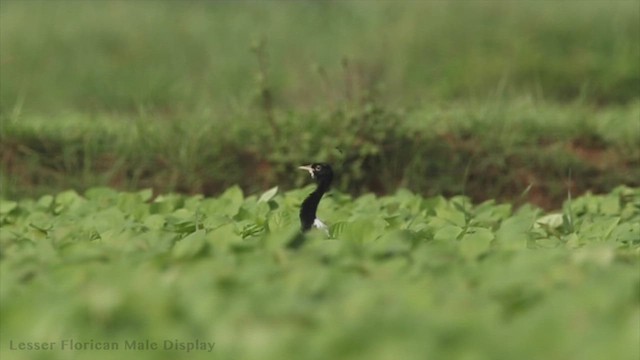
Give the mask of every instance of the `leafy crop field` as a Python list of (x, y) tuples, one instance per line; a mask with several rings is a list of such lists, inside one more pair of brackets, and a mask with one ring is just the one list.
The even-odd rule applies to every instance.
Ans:
[[(566, 201), (561, 212), (550, 214), (528, 204), (519, 208), (491, 201), (474, 205), (466, 197), (422, 197), (404, 189), (383, 198), (370, 195), (353, 198), (336, 190), (320, 204), (319, 216), (332, 226), (329, 240), (319, 231), (310, 233), (307, 244), (296, 252), (282, 247), (298, 230), (297, 208), (311, 188), (282, 192), (275, 188), (258, 195), (246, 195), (236, 186), (215, 197), (172, 195), (152, 196), (152, 191), (120, 192), (107, 188), (92, 188), (81, 195), (73, 191), (0, 203), (0, 309), (3, 359), (29, 359), (132, 358), (141, 359), (205, 358), (228, 359), (311, 359), (330, 358), (369, 359), (602, 359), (635, 360), (640, 353), (640, 189), (620, 187), (605, 195), (586, 195)], [(36, 342), (51, 349), (19, 350)]]
[[(640, 9), (637, 0), (503, 1), (154, 1), (0, 0), (0, 359), (273, 359), (636, 360), (640, 358)], [(284, 246), (299, 232), (298, 206), (312, 189), (295, 167), (312, 162), (329, 162), (336, 174), (331, 193), (320, 202), (319, 215), (330, 227), (330, 236), (312, 230), (303, 248), (293, 252)]]

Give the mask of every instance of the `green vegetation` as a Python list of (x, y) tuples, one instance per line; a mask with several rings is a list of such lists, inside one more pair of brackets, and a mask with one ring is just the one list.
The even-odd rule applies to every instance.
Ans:
[(1, 203), (0, 331), (3, 335), (3, 352), (7, 352), (7, 341), (42, 341), (58, 343), (58, 351), (9, 351), (11, 359), (114, 358), (111, 351), (60, 351), (60, 340), (116, 342), (123, 358), (156, 359), (183, 357), (180, 351), (124, 351), (124, 341), (215, 341), (213, 354), (196, 350), (192, 358), (242, 359), (325, 358), (375, 359), (415, 358), (478, 359), (636, 359), (640, 349), (638, 344), (640, 313), (640, 191), (622, 187), (605, 196), (587, 195), (565, 203), (563, 213), (546, 215), (530, 205), (514, 210), (510, 205), (487, 202), (473, 207), (468, 198), (425, 198), (403, 190), (391, 196), (352, 198), (337, 191), (322, 202), (319, 215), (331, 225), (332, 239), (324, 239), (320, 231), (312, 232), (310, 242), (298, 252), (285, 251), (282, 245), (298, 228), (297, 207), (310, 188), (277, 194), (275, 188), (259, 196), (246, 196), (235, 186), (216, 198), (164, 195), (151, 200), (151, 190), (123, 194), (107, 188), (89, 189), (83, 197), (71, 191), (30, 200)]
[(555, 3), (490, 1), (453, 3), (443, 2), (386, 2), (375, 5), (359, 2), (327, 2), (212, 4), (201, 2), (140, 2), (114, 1), (97, 4), (72, 1), (28, 2), (2, 0), (2, 94), (3, 112), (11, 109), (19, 98), (27, 106), (39, 109), (136, 110), (142, 107), (167, 111), (205, 109), (223, 113), (235, 104), (241, 108), (254, 96), (258, 63), (250, 51), (264, 50), (264, 62), (269, 72), (266, 82), (273, 91), (274, 103), (287, 107), (326, 106), (333, 100), (380, 95), (391, 101), (459, 99), (516, 94), (569, 101), (579, 98), (596, 103), (625, 103), (638, 100), (640, 46), (638, 42), (640, 27), (637, 1), (591, 2), (569, 1)]
[[(569, 190), (577, 195), (588, 190), (605, 194), (618, 185), (640, 186), (640, 128), (640, 15), (636, 1), (596, 2), (405, 2), (306, 2), (210, 4), (205, 2), (27, 2), (3, 0), (0, 10), (0, 42), (1, 194), (13, 199), (72, 188), (81, 191), (93, 186), (110, 186), (128, 190), (151, 187), (158, 193), (173, 191), (214, 196), (236, 183), (249, 193), (274, 186), (294, 187), (290, 174), (292, 167), (313, 160), (332, 161), (341, 174), (340, 189), (352, 194), (393, 193), (400, 185), (425, 195), (467, 195), (477, 202), (497, 198), (517, 203), (532, 202), (546, 208), (558, 208)], [(366, 175), (372, 171), (381, 172), (379, 178)]]
[[(301, 178), (292, 175), (296, 166), (318, 159), (326, 159), (333, 164), (339, 174), (337, 188), (355, 194), (368, 192), (391, 193), (401, 186), (430, 196), (468, 194), (477, 202), (495, 198), (521, 203), (531, 201), (548, 208), (558, 207), (569, 191), (577, 194), (589, 189), (605, 193), (614, 184), (637, 184), (640, 178), (640, 135), (634, 120), (640, 116), (640, 104), (624, 109), (609, 108), (595, 113), (579, 107), (546, 106), (539, 107), (527, 102), (518, 102), (470, 105), (463, 109), (425, 108), (410, 113), (390, 112), (374, 107), (357, 112), (318, 113), (277, 117), (275, 130), (255, 131), (255, 118), (239, 116), (230, 123), (211, 122), (205, 117), (191, 117), (179, 122), (159, 122), (153, 115), (125, 116), (102, 115), (89, 117), (83, 115), (41, 116), (3, 123), (6, 137), (3, 143), (5, 174), (1, 180), (13, 198), (26, 194), (43, 194), (70, 187), (80, 190), (99, 184), (133, 190), (150, 186), (158, 193), (177, 191), (194, 194), (214, 195), (236, 183), (251, 194), (278, 184), (287, 188), (299, 186)], [(574, 184), (567, 188), (567, 180), (573, 180)]]
[[(299, 1), (273, 2), (0, 0), (0, 348), (3, 359), (165, 359), (186, 358), (251, 359), (462, 359), (637, 360), (640, 356), (640, 8), (638, 1)], [(299, 231), (298, 206), (310, 191), (308, 176), (294, 168), (315, 161), (330, 162), (336, 173), (333, 190), (320, 204), (319, 216), (331, 226), (331, 239), (314, 230), (300, 251), (287, 251), (283, 245)], [(216, 342), (212, 352), (164, 350), (165, 343)], [(52, 342), (54, 350), (18, 350), (36, 343)], [(117, 344), (117, 350), (96, 350), (106, 342)], [(69, 350), (71, 339), (86, 350)], [(136, 341), (138, 351), (124, 348)]]

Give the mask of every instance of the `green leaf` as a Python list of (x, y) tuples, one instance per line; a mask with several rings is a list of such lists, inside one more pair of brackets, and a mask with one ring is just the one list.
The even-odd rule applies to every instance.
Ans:
[(466, 217), (464, 212), (460, 209), (449, 207), (444, 207), (436, 209), (436, 216), (439, 218), (444, 220), (451, 225), (462, 227), (466, 226)]
[(258, 202), (267, 202), (270, 200), (277, 194), (278, 190), (278, 186), (276, 186), (270, 189), (265, 192), (259, 197)]
[(55, 198), (55, 207), (54, 212), (59, 213), (65, 211), (76, 209), (83, 203), (86, 201), (73, 190), (69, 190), (58, 194)]
[(142, 202), (146, 202), (150, 200), (152, 198), (153, 194), (153, 190), (151, 189), (145, 189), (138, 191), (137, 194)]
[(620, 221), (620, 217), (610, 217), (601, 217), (588, 221), (583, 222), (578, 230), (578, 233), (581, 237), (590, 242), (603, 242), (608, 240), (611, 234), (616, 227)]
[(554, 229), (558, 228), (563, 225), (563, 214), (559, 213), (555, 214), (549, 214), (544, 216), (540, 218), (536, 221), (534, 226), (537, 228), (549, 228)]
[(206, 244), (205, 239), (206, 234), (204, 230), (198, 230), (180, 240), (175, 244), (172, 252), (172, 256), (177, 259), (185, 259), (192, 258), (201, 253), (204, 249)]
[(243, 241), (242, 237), (236, 229), (236, 225), (233, 223), (230, 223), (219, 226), (207, 234), (207, 241), (212, 247), (212, 249), (226, 251), (230, 250), (232, 245), (239, 243)]
[(110, 188), (104, 187), (96, 187), (88, 189), (85, 193), (87, 199), (96, 201), (102, 205), (108, 205), (113, 204), (117, 201), (119, 194), (116, 190)]
[(219, 198), (223, 203), (223, 207), (221, 208), (221, 212), (226, 215), (232, 217), (236, 215), (242, 205), (244, 198), (242, 191), (239, 186), (233, 186), (225, 191)]
[(453, 225), (446, 225), (441, 228), (435, 232), (434, 236), (434, 240), (448, 242), (457, 240), (460, 235), (464, 231), (461, 227)]
[(636, 222), (632, 223), (623, 223), (616, 227), (612, 230), (610, 235), (611, 239), (622, 243), (631, 244), (640, 244), (640, 222)]
[(498, 229), (495, 233), (496, 244), (501, 248), (506, 249), (519, 250), (524, 249), (527, 247), (529, 236), (529, 231), (533, 224), (533, 220), (528, 216), (523, 216), (519, 215), (508, 218), (503, 221)]
[(490, 247), (491, 241), (495, 238), (491, 230), (485, 228), (471, 227), (467, 231), (462, 238), (460, 244), (460, 250), (463, 256), (469, 260), (476, 259), (480, 255), (488, 251)]
[(357, 220), (348, 222), (342, 225), (341, 233), (341, 237), (346, 241), (354, 243), (360, 243), (372, 241), (379, 237), (383, 234), (386, 223), (383, 219), (372, 217), (368, 217), (364, 218), (361, 218)]
[(50, 210), (54, 200), (54, 197), (51, 195), (43, 195), (37, 202), (37, 207), (43, 210), (49, 211)]
[(18, 204), (17, 202), (13, 201), (0, 200), (0, 215), (4, 215), (8, 214), (12, 211), (17, 208)]
[(143, 224), (146, 226), (150, 229), (159, 230), (157, 229), (162, 229), (166, 221), (164, 216), (163, 216), (159, 214), (153, 214), (148, 216), (143, 219)]

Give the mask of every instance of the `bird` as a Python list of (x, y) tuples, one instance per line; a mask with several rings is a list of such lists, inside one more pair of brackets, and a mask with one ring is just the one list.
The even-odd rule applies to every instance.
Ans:
[(313, 163), (309, 165), (299, 166), (298, 169), (304, 170), (308, 171), (317, 184), (316, 189), (305, 198), (301, 205), (299, 216), (301, 225), (301, 231), (288, 245), (289, 248), (299, 248), (304, 242), (304, 238), (303, 234), (314, 227), (324, 230), (328, 236), (329, 232), (327, 225), (316, 217), (317, 208), (323, 196), (330, 188), (333, 178), (333, 171), (330, 165), (326, 163)]

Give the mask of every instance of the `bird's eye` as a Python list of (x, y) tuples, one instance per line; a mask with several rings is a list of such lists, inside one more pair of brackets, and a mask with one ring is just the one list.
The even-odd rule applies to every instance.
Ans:
[(315, 171), (320, 171), (321, 170), (321, 166), (320, 165), (316, 165), (314, 168)]

